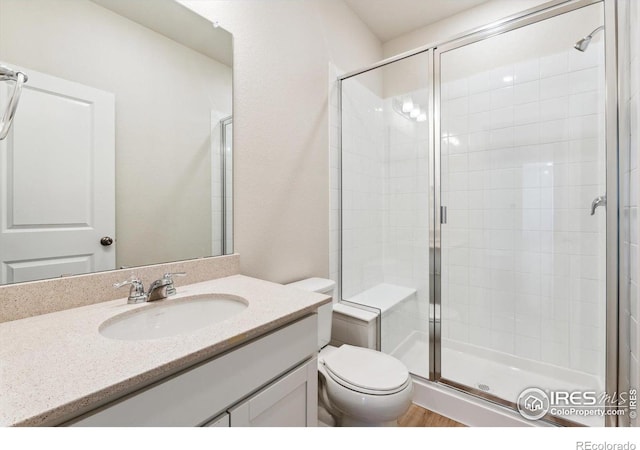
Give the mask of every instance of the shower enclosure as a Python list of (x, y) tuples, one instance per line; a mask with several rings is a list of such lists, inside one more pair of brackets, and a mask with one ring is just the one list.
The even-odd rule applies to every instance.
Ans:
[[(616, 392), (618, 241), (617, 75), (615, 64), (615, 5), (609, 1), (556, 1), (446, 42), (437, 43), (340, 77), (341, 159), (341, 299), (379, 312), (379, 348), (403, 361), (413, 375), (516, 409), (521, 392), (534, 386), (544, 391)], [(549, 413), (544, 419), (561, 424), (615, 425), (616, 416)], [(602, 404), (602, 411), (616, 410), (612, 404)]]

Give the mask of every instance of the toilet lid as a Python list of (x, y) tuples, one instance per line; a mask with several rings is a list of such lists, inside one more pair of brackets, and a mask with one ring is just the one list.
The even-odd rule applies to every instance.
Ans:
[(383, 394), (390, 394), (402, 390), (408, 382), (409, 376), (407, 368), (397, 359), (383, 353), (369, 349), (351, 346), (345, 344), (327, 355), (323, 359), (324, 366), (335, 381), (350, 389), (366, 393)]

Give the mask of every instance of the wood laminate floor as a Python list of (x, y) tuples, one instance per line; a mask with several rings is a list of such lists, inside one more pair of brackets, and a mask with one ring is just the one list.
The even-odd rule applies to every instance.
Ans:
[(400, 427), (464, 427), (465, 425), (441, 415), (412, 404), (408, 411), (397, 420)]

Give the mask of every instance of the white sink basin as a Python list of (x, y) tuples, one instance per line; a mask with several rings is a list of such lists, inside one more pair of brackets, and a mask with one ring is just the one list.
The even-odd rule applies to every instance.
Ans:
[(222, 321), (238, 314), (248, 307), (248, 303), (244, 298), (227, 294), (208, 294), (177, 299), (161, 300), (141, 308), (115, 316), (102, 323), (99, 328), (100, 334), (111, 339), (126, 340), (145, 340), (172, 336), (193, 331)]

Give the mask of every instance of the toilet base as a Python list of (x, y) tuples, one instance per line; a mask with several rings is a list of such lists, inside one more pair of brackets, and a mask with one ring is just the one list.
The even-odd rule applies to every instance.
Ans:
[(395, 420), (384, 422), (367, 422), (341, 413), (337, 411), (329, 405), (327, 405), (328, 400), (325, 396), (324, 384), (322, 378), (319, 379), (318, 414), (318, 426), (333, 427), (397, 427), (398, 425), (397, 419)]
[(336, 421), (334, 417), (322, 404), (322, 401), (319, 397), (318, 414), (318, 420), (319, 426), (334, 427), (336, 426)]

